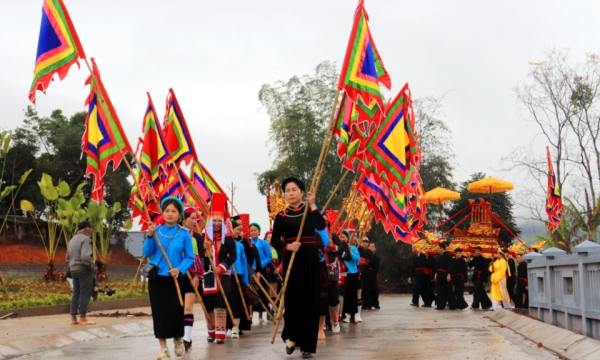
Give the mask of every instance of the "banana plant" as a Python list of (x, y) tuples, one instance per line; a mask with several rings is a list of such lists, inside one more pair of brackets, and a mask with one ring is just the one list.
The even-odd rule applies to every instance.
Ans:
[(581, 212), (569, 198), (565, 197), (569, 204), (568, 208), (571, 212), (573, 216), (575, 222), (579, 228), (581, 230), (586, 233), (589, 240), (593, 242), (597, 242), (598, 227), (600, 227), (600, 199), (598, 199), (598, 204), (594, 210), (588, 209), (588, 211), (584, 213)]
[(8, 218), (8, 214), (9, 214), (14, 205), (14, 202), (22, 186), (33, 169), (30, 169), (21, 175), (18, 185), (10, 185), (2, 189), (3, 183), (3, 178), (5, 170), (6, 160), (8, 153), (10, 149), (10, 145), (12, 138), (10, 134), (6, 130), (0, 133), (0, 159), (2, 159), (3, 166), (0, 175), (0, 201), (12, 194), (16, 188), (16, 193), (12, 195), (12, 199), (5, 217), (0, 227), (0, 234), (3, 230)]
[(84, 182), (77, 187), (74, 195), (69, 199), (63, 198), (59, 198), (57, 204), (57, 213), (67, 247), (68, 247), (69, 241), (78, 231), (77, 227), (79, 222), (86, 219), (86, 210), (81, 207), (85, 202), (85, 198), (81, 191), (85, 185)]
[(59, 219), (57, 211), (58, 207), (58, 203), (60, 199), (65, 199), (70, 195), (71, 191), (69, 186), (65, 181), (61, 181), (55, 186), (51, 176), (44, 173), (38, 183), (39, 188), (44, 200), (44, 208), (42, 213), (47, 222), (48, 230), (48, 242), (47, 244), (34, 216), (35, 209), (29, 200), (21, 200), (21, 210), (30, 214), (35, 224), (44, 245), (48, 259), (48, 267), (46, 271), (47, 276), (45, 276), (45, 280), (54, 280), (47, 274), (54, 274), (54, 258), (56, 254), (56, 250), (60, 241), (61, 235), (59, 232)]
[[(24, 173), (21, 176), (18, 182), (18, 186), (13, 185), (5, 188), (0, 194), (0, 202), (14, 190), (16, 189), (16, 193), (12, 196), (12, 200), (7, 212), (5, 213), (8, 215), (14, 206), (14, 202), (21, 188), (33, 169), (29, 169)], [(0, 234), (3, 230), (8, 218), (6, 215), (0, 227)], [(0, 181), (0, 187), (2, 186), (1, 179)]]

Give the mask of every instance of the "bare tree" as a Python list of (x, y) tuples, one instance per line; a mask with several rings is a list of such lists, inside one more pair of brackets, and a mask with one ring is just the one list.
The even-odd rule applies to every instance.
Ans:
[(600, 57), (593, 53), (586, 54), (586, 60), (579, 62), (572, 62), (567, 51), (553, 49), (546, 52), (546, 60), (539, 62), (530, 63), (527, 83), (517, 85), (514, 89), (518, 102), (524, 106), (525, 120), (537, 124), (540, 132), (528, 147), (517, 147), (504, 160), (504, 170), (521, 172), (527, 180), (526, 189), (518, 194), (519, 204), (531, 210), (531, 219), (544, 221), (546, 217), (544, 210), (546, 188), (547, 164), (545, 146), (550, 147), (558, 185), (563, 193), (571, 198), (582, 208), (586, 208), (585, 191), (589, 192), (592, 198), (590, 211), (595, 211), (597, 194), (600, 184), (600, 144), (598, 143), (600, 134)]

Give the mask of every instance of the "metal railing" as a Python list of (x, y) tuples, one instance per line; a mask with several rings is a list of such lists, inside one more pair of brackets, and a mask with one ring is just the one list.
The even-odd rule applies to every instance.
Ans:
[(600, 245), (589, 241), (585, 241), (574, 248), (574, 254), (568, 254), (564, 251), (556, 248), (547, 249), (540, 254), (536, 253), (531, 253), (522, 257), (528, 261), (529, 314), (547, 323), (596, 339), (600, 339)]

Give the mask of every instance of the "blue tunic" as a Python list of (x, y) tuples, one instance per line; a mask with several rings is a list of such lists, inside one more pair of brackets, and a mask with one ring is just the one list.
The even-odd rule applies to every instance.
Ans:
[(357, 264), (359, 263), (360, 259), (360, 255), (358, 249), (354, 246), (350, 246), (351, 256), (352, 260), (350, 261), (345, 261), (345, 263), (348, 269), (348, 274), (354, 274), (358, 273), (358, 269)]
[(151, 258), (150, 263), (158, 266), (157, 276), (170, 276), (169, 271), (169, 267), (167, 262), (162, 255), (160, 248), (157, 243), (156, 234), (160, 237), (161, 243), (173, 267), (180, 269), (180, 276), (183, 276), (194, 263), (194, 254), (192, 244), (192, 240), (189, 232), (183, 229), (178, 225), (173, 226), (161, 225), (156, 227), (156, 233), (153, 237), (145, 239), (142, 250), (145, 257)]
[[(272, 255), (270, 246), (268, 242), (262, 239), (257, 238), (255, 239), (251, 239), (252, 244), (256, 247), (260, 257), (261, 265), (263, 269), (267, 267), (271, 262), (272, 260)], [(256, 262), (254, 259), (252, 267), (256, 270)]]
[[(316, 229), (315, 228), (316, 233), (318, 233), (322, 240), (325, 248), (327, 248), (328, 245), (330, 241), (327, 229), (320, 230)], [(320, 261), (321, 262), (325, 262), (326, 260), (325, 254), (321, 254), (324, 256), (321, 256)]]
[(243, 285), (248, 287), (248, 278), (247, 261), (245, 253), (243, 244), (236, 241), (236, 249), (238, 255), (234, 264), (234, 267), (237, 274), (241, 279)]

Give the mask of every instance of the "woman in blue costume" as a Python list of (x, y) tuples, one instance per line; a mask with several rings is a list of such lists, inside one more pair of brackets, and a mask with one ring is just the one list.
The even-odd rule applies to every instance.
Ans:
[[(183, 219), (184, 208), (182, 202), (174, 197), (166, 197), (161, 203), (161, 209), (165, 225), (155, 226), (151, 223), (148, 227), (147, 237), (143, 245), (143, 254), (150, 259), (150, 263), (157, 266), (156, 276), (148, 280), (148, 287), (153, 319), (154, 334), (159, 341), (161, 348), (157, 356), (157, 360), (171, 359), (167, 346), (166, 339), (174, 338), (176, 356), (182, 356), (185, 351), (183, 342), (184, 330), (184, 309), (180, 304), (174, 280), (178, 282), (181, 289), (190, 281), (184, 276), (194, 261), (194, 256), (191, 238), (189, 232), (181, 228), (178, 223)], [(173, 268), (170, 269), (157, 242), (161, 243)]]

